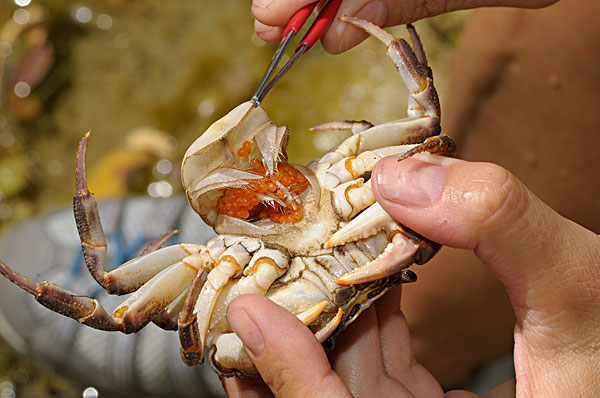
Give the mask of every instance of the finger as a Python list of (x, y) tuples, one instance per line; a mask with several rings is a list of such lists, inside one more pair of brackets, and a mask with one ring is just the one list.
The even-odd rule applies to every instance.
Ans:
[(223, 378), (225, 377), (220, 377), (223, 387), (225, 390), (228, 398), (267, 398), (273, 396), (270, 390), (260, 378), (246, 378), (242, 379), (235, 377)]
[[(427, 0), (409, 0), (405, 1), (391, 0), (344, 0), (341, 5), (337, 16), (355, 16), (372, 22), (380, 26), (392, 26), (410, 23), (425, 18), (456, 10), (486, 6), (492, 6), (503, 5), (517, 7), (542, 7), (553, 3), (558, 0), (522, 0), (518, 2), (510, 0), (482, 0), (465, 2), (461, 0), (435, 1)], [(322, 38), (323, 47), (329, 52), (334, 54), (343, 52), (353, 47), (365, 39), (367, 35), (361, 30), (336, 19)]]
[(554, 319), (562, 326), (570, 329), (567, 334), (574, 339), (581, 331), (579, 324), (588, 323), (589, 311), (600, 310), (597, 298), (599, 273), (597, 264), (600, 258), (600, 238), (590, 231), (560, 216), (544, 204), (510, 173), (501, 167), (485, 163), (472, 163), (455, 159), (423, 154), (401, 162), (393, 158), (385, 158), (374, 168), (372, 182), (375, 197), (392, 217), (427, 237), (448, 246), (475, 250), (476, 255), (495, 273), (506, 287), (518, 319), (522, 321), (529, 311), (535, 311), (537, 316), (552, 317), (559, 313), (564, 315)]
[(299, 9), (308, 4), (315, 2), (317, 0), (253, 0), (252, 3), (251, 9), (255, 19), (266, 25), (273, 26), (285, 26), (291, 18)]
[[(348, 386), (354, 397), (392, 396), (396, 397), (409, 396), (424, 396), (431, 397), (442, 396), (442, 390), (431, 374), (416, 362), (411, 345), (410, 335), (406, 321), (400, 310), (401, 287), (396, 287), (387, 293), (371, 307), (363, 312), (338, 338), (335, 349), (330, 358), (335, 371)], [(369, 383), (364, 381), (374, 381)]]
[[(376, 396), (381, 397), (389, 396), (406, 397), (410, 396), (409, 391), (398, 381), (388, 375), (384, 366), (379, 335), (377, 316), (375, 307), (371, 307), (366, 310), (338, 337), (334, 351), (329, 355), (333, 368), (348, 387), (352, 393), (353, 397), (359, 398)], [(403, 342), (410, 345), (410, 339)], [(400, 368), (402, 363), (396, 364)]]
[(350, 393), (339, 377), (334, 373), (320, 344), (309, 329), (305, 326), (292, 314), (263, 296), (255, 295), (245, 295), (234, 299), (228, 307), (227, 318), (234, 331), (244, 344), (260, 374), (275, 396), (284, 398), (314, 396), (326, 396), (351, 397)]
[(420, 397), (431, 397), (442, 396), (443, 392), (439, 384), (427, 369), (417, 362), (414, 355), (408, 324), (400, 308), (402, 287), (396, 286), (375, 304), (377, 316), (380, 340), (384, 364), (388, 374), (405, 385), (413, 396)]
[(283, 27), (279, 26), (271, 26), (264, 24), (258, 20), (255, 20), (254, 25), (254, 29), (257, 35), (263, 40), (270, 43), (278, 43), (282, 37)]

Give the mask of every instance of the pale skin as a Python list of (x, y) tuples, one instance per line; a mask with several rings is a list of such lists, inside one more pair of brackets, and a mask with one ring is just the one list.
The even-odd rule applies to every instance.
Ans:
[[(373, 173), (373, 185), (377, 200), (394, 218), (422, 234), (447, 246), (470, 250), (500, 279), (507, 291), (516, 316), (515, 341), (516, 392), (518, 396), (599, 396), (600, 368), (600, 238), (594, 233), (562, 217), (544, 204), (510, 173), (498, 166), (423, 155), (400, 163), (392, 159), (382, 160)], [(261, 297), (247, 296), (234, 300), (229, 309), (229, 321), (252, 353), (254, 361), (266, 384), (230, 379), (224, 383), (230, 396), (269, 396), (271, 390), (276, 397), (314, 396), (444, 396), (441, 387), (426, 369), (419, 365), (413, 355), (408, 327), (400, 309), (400, 288), (389, 293), (366, 312), (340, 337), (335, 351), (328, 358), (310, 332), (287, 313)], [(459, 7), (448, 1), (442, 9), (426, 8), (431, 15), (452, 9), (488, 5), (502, 5), (498, 2), (461, 2)], [(515, 396), (514, 380), (491, 392), (488, 396)], [(509, 4), (532, 7), (548, 5), (548, 1), (515, 2)], [(453, 391), (446, 396), (473, 396), (469, 393)], [(410, 9), (410, 1), (403, 3), (404, 10)], [(409, 17), (395, 21), (409, 22)], [(409, 192), (400, 188), (413, 187)], [(387, 20), (381, 24), (395, 24)]]

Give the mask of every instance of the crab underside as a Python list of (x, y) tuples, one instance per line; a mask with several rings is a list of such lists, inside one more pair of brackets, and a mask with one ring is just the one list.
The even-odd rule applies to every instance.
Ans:
[(322, 157), (305, 166), (288, 163), (286, 153), (289, 129), (274, 124), (263, 109), (250, 102), (243, 103), (215, 123), (190, 146), (182, 163), (182, 181), (191, 206), (219, 235), (205, 244), (181, 244), (160, 248), (176, 231), (171, 231), (158, 238), (139, 256), (108, 272), (104, 268), (107, 246), (94, 197), (88, 190), (85, 172), (85, 154), (89, 133), (82, 139), (77, 153), (76, 190), (73, 207), (86, 265), (97, 282), (111, 294), (132, 294), (110, 314), (96, 299), (77, 295), (49, 282), (36, 283), (17, 273), (0, 261), (0, 273), (33, 295), (42, 305), (97, 329), (129, 333), (138, 331), (151, 321), (168, 330), (178, 330), (183, 361), (190, 365), (202, 363), (206, 352), (213, 369), (225, 376), (258, 375), (242, 344), (227, 322), (225, 314), (228, 303), (240, 294), (255, 293), (264, 295), (299, 317), (326, 347), (332, 347), (336, 336), (366, 308), (395, 284), (415, 281), (417, 276), (406, 267), (427, 262), (441, 247), (397, 223), (375, 202), (368, 177), (376, 162), (386, 156), (394, 155), (403, 159), (420, 152), (448, 154), (455, 148), (450, 138), (441, 134), (439, 101), (420, 41), (411, 25), (407, 26), (415, 49), (402, 39), (397, 39), (370, 22), (348, 17), (345, 21), (365, 30), (382, 41), (409, 90), (408, 118), (374, 126), (367, 122), (335, 122), (318, 125), (315, 129), (349, 129), (354, 134)]

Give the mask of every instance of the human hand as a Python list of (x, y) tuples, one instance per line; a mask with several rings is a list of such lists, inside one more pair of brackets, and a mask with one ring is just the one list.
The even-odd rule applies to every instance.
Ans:
[[(445, 1), (429, 0), (344, 0), (338, 10), (337, 17), (344, 16), (354, 16), (368, 20), (380, 26), (391, 26), (413, 22), (420, 19), (434, 16), (447, 12), (478, 7), (505, 6), (532, 8), (543, 7), (551, 4), (559, 0), (472, 0), (468, 1), (458, 0), (449, 0)], [(274, 43), (280, 41), (284, 28), (294, 13), (304, 6), (317, 0), (252, 0), (252, 12), (255, 18), (254, 28), (258, 36), (265, 41)], [(336, 18), (321, 39), (324, 48), (329, 52), (334, 54), (343, 52), (359, 43), (366, 38), (367, 34), (341, 21)]]
[[(393, 158), (382, 159), (373, 172), (372, 183), (375, 196), (390, 215), (410, 228), (433, 240), (452, 247), (472, 250), (489, 269), (496, 274), (506, 288), (516, 316), (514, 355), (518, 396), (599, 396), (600, 365), (600, 236), (560, 216), (538, 199), (511, 174), (499, 166), (422, 154), (400, 162)], [(429, 373), (415, 361), (412, 351), (408, 329), (400, 309), (400, 288), (395, 288), (368, 310), (340, 336), (330, 364), (324, 352), (310, 331), (291, 314), (260, 296), (241, 296), (229, 305), (228, 318), (233, 328), (251, 352), (255, 365), (276, 397), (317, 396), (398, 396), (409, 395), (434, 397), (443, 395), (441, 388)], [(249, 386), (245, 381), (227, 380), (224, 384), (230, 396), (248, 396)], [(261, 397), (268, 390), (257, 384), (252, 388)], [(455, 397), (463, 393), (451, 392), (446, 395)]]

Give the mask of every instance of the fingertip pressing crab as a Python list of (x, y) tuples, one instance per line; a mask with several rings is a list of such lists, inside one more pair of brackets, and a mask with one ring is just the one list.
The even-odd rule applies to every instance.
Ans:
[(175, 231), (158, 238), (142, 255), (108, 272), (103, 268), (107, 247), (94, 198), (87, 188), (84, 159), (89, 132), (82, 140), (78, 149), (74, 211), (86, 263), (91, 274), (102, 287), (112, 294), (134, 293), (109, 314), (97, 300), (77, 295), (48, 282), (36, 283), (18, 274), (0, 261), (0, 272), (49, 308), (97, 329), (129, 333), (138, 331), (151, 321), (168, 330), (178, 329), (182, 358), (189, 365), (201, 364), (207, 351), (212, 368), (224, 376), (258, 375), (242, 344), (227, 322), (225, 314), (228, 303), (240, 294), (255, 293), (264, 295), (296, 315), (312, 329), (318, 341), (333, 343), (337, 334), (394, 284), (415, 281), (417, 276), (406, 268), (413, 263), (426, 263), (441, 246), (418, 235), (397, 223), (375, 202), (368, 177), (376, 162), (386, 156), (395, 155), (402, 159), (423, 151), (446, 154), (453, 150), (453, 141), (440, 133), (439, 102), (421, 44), (412, 26), (408, 26), (415, 48), (366, 21), (348, 17), (345, 21), (365, 30), (382, 41), (409, 90), (408, 118), (375, 126), (365, 122), (338, 122), (321, 124), (317, 129), (352, 129), (353, 135), (319, 159), (305, 166), (288, 163), (286, 153), (289, 132), (287, 128), (275, 125), (261, 107), (251, 102), (243, 103), (215, 123), (188, 148), (182, 164), (182, 180), (190, 205), (219, 235), (204, 245), (182, 244), (159, 248)]

